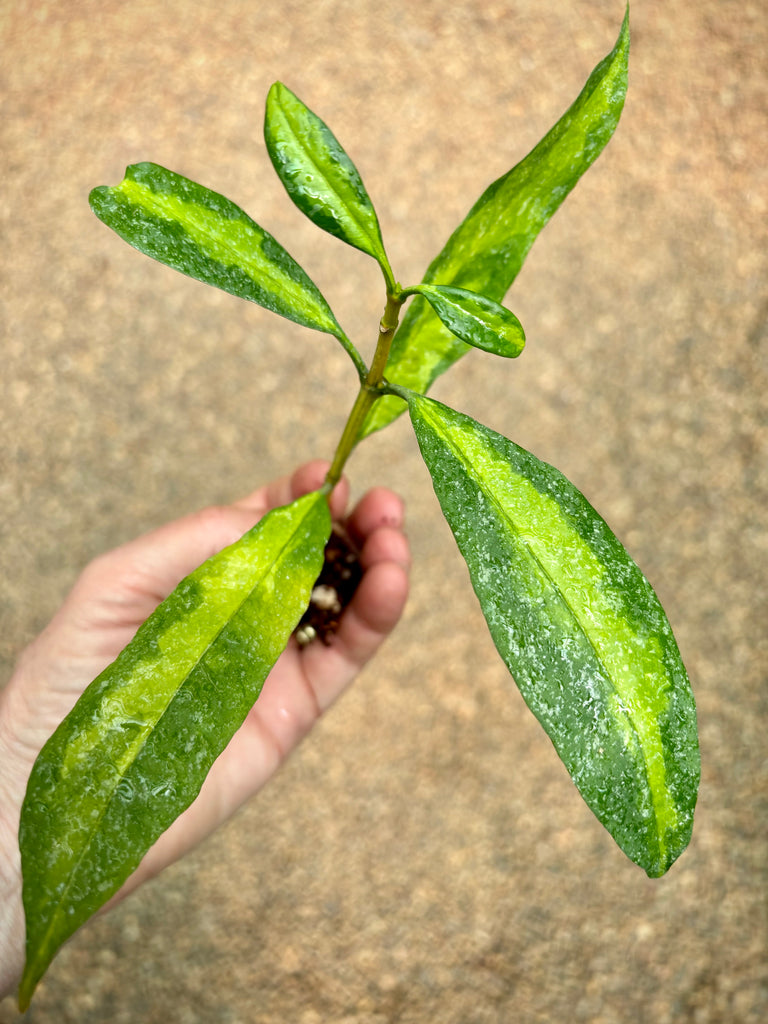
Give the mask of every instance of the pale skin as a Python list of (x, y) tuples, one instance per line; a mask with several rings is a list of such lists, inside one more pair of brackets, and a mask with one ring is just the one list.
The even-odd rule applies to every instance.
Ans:
[[(24, 963), (24, 929), (18, 837), (19, 815), (30, 771), (42, 746), (85, 688), (132, 638), (139, 626), (185, 575), (245, 532), (267, 512), (321, 486), (329, 464), (316, 461), (228, 506), (210, 508), (171, 523), (97, 558), (86, 568), (47, 628), (22, 652), (10, 681), (0, 695), (0, 997), (15, 991)], [(348, 486), (343, 478), (330, 497), (332, 517), (344, 521), (360, 548), (364, 575), (331, 647), (315, 641), (301, 650), (293, 640), (275, 665), (247, 719), (212, 768), (197, 799), (158, 840), (109, 906), (180, 858), (227, 819), (268, 781), (277, 768), (378, 649), (401, 615), (408, 591), (409, 548), (403, 532), (403, 503), (397, 495), (381, 487), (370, 491), (347, 514)]]

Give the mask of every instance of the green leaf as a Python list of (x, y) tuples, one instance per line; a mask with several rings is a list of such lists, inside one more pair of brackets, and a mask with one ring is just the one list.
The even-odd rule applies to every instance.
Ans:
[(340, 340), (360, 369), (366, 369), (316, 285), (278, 242), (235, 204), (223, 196), (153, 163), (143, 162), (128, 167), (123, 181), (116, 187), (101, 186), (92, 191), (88, 200), (95, 214), (133, 247), (159, 261), (196, 279), (258, 304), (297, 323), (332, 335)]
[(327, 501), (319, 491), (269, 513), (244, 537), (199, 567), (159, 606), (116, 660), (92, 683), (40, 753), (32, 772), (21, 816), (20, 839), (27, 934), (27, 958), (19, 996), (22, 1010), (60, 945), (119, 889), (157, 838), (195, 798), (213, 762), (243, 722), (307, 605), (312, 587), (323, 564), (323, 552), (331, 527)]
[(465, 289), (445, 286), (420, 285), (406, 291), (423, 295), (446, 328), (467, 344), (500, 356), (515, 357), (521, 353), (525, 343), (525, 335), (519, 320), (512, 312), (491, 299)]
[(690, 838), (699, 777), (699, 760), (694, 699), (669, 623), (651, 586), (603, 520), (562, 473), (472, 419), (430, 399), (404, 392), (423, 457), (431, 474), (435, 491), (462, 553), (494, 641), (528, 705), (543, 726), (585, 800), (625, 853), (652, 877), (662, 875), (686, 847)]
[[(576, 101), (537, 146), (515, 167), (488, 187), (425, 273), (424, 283), (460, 286), (501, 301), (517, 275), (536, 237), (586, 170), (591, 166), (611, 137), (618, 122), (626, 95), (629, 46), (629, 23), (627, 11), (615, 48), (593, 71)], [(385, 375), (389, 381), (419, 392), (426, 392), (434, 381), (469, 349), (445, 329), (424, 301), (415, 299), (395, 337)], [(375, 404), (362, 436), (383, 428), (406, 408), (399, 398), (388, 395)]]
[(282, 83), (276, 82), (271, 87), (267, 99), (264, 132), (266, 145), (276, 171), (293, 202), (313, 222), (326, 231), (368, 254), (379, 262), (390, 289), (394, 288), (394, 280), (384, 248), (377, 216), (356, 167), (327, 125)]

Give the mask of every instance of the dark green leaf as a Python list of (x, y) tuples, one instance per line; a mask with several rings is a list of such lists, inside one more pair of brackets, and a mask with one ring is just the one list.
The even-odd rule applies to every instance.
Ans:
[[(629, 47), (628, 12), (614, 49), (593, 71), (578, 98), (551, 130), (523, 160), (486, 190), (428, 269), (423, 283), (460, 286), (501, 301), (512, 283), (536, 237), (583, 174), (591, 166), (609, 140), (619, 120), (626, 94)], [(388, 380), (419, 392), (426, 392), (434, 380), (467, 351), (467, 347), (444, 328), (425, 302), (417, 298), (412, 305), (396, 335), (385, 374)], [(386, 396), (375, 404), (364, 430), (365, 435), (386, 425), (404, 410), (404, 403), (394, 396)]]
[(233, 202), (214, 192), (158, 165), (145, 162), (128, 167), (123, 181), (116, 187), (99, 187), (90, 192), (90, 204), (95, 214), (133, 247), (159, 261), (196, 279), (253, 302), (300, 324), (332, 335), (340, 340), (360, 369), (365, 367), (315, 284), (279, 243)]
[(60, 945), (119, 889), (157, 838), (195, 798), (212, 764), (245, 719), (271, 669), (308, 604), (311, 589), (323, 563), (324, 546), (330, 533), (330, 515), (324, 495), (317, 491), (266, 515), (249, 533), (195, 570), (156, 610), (121, 654), (90, 686), (42, 750), (33, 769), (21, 815), (20, 838), (27, 934), (27, 959), (19, 996), (22, 1009), (27, 1006), (35, 987)]
[(467, 344), (504, 357), (517, 357), (525, 345), (525, 335), (521, 324), (513, 313), (493, 300), (465, 289), (445, 286), (421, 285), (409, 290), (425, 297), (443, 324), (453, 334)]
[(652, 588), (612, 532), (577, 489), (560, 472), (474, 420), (426, 397), (411, 394), (408, 400), (415, 431), (437, 495), (466, 563), (494, 642), (528, 704), (548, 734), (585, 800), (627, 855), (653, 877), (663, 874), (689, 843), (700, 775), (694, 699), (669, 623)]
[(327, 125), (303, 104), (301, 100), (282, 83), (277, 82), (272, 85), (267, 98), (264, 130), (266, 145), (276, 171), (293, 202), (307, 217), (324, 230), (372, 256), (381, 266), (391, 290), (395, 283), (385, 252), (376, 213), (355, 166)]

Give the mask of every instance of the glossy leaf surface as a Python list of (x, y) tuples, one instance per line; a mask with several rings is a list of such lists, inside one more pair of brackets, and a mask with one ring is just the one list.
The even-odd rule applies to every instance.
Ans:
[(689, 843), (699, 776), (695, 703), (671, 628), (653, 589), (611, 531), (583, 496), (560, 472), (472, 419), (423, 396), (410, 395), (409, 406), (418, 441), (444, 513), (469, 568), (471, 579), (494, 641), (529, 706), (546, 731), (587, 803), (627, 855), (653, 877), (663, 874)]
[(157, 838), (195, 798), (212, 764), (245, 719), (266, 678), (308, 604), (311, 589), (323, 563), (323, 551), (331, 526), (326, 498), (318, 491), (268, 514), (240, 540), (213, 557), (185, 579), (141, 627), (132, 642), (90, 686), (42, 750), (31, 774), (21, 818), (20, 839), (27, 934), (27, 960), (19, 997), (23, 1008), (60, 945), (119, 889)]
[(253, 302), (300, 324), (335, 336), (344, 343), (347, 339), (324, 298), (309, 277), (280, 244), (233, 202), (214, 192), (156, 164), (144, 162), (128, 167), (123, 181), (116, 187), (101, 186), (92, 191), (88, 200), (95, 214), (126, 241), (141, 252), (196, 279)]
[(264, 132), (266, 145), (276, 171), (293, 202), (313, 222), (326, 231), (370, 255), (379, 262), (389, 283), (394, 283), (384, 248), (377, 216), (357, 169), (328, 126), (282, 83), (276, 82), (271, 87), (267, 99)]
[(493, 300), (465, 289), (445, 286), (421, 285), (412, 290), (425, 297), (444, 326), (465, 343), (500, 356), (511, 358), (521, 353), (525, 343), (525, 334), (517, 317), (510, 311)]
[[(501, 301), (517, 275), (535, 239), (586, 170), (592, 165), (611, 137), (618, 122), (626, 95), (629, 46), (629, 22), (627, 13), (614, 49), (593, 71), (576, 101), (534, 149), (515, 167), (488, 187), (427, 270), (423, 283), (463, 287)], [(415, 299), (395, 337), (385, 375), (388, 380), (418, 392), (426, 392), (434, 380), (469, 349), (445, 329), (424, 300)], [(405, 406), (397, 397), (388, 396), (377, 402), (370, 415), (364, 433), (380, 429), (404, 411)]]

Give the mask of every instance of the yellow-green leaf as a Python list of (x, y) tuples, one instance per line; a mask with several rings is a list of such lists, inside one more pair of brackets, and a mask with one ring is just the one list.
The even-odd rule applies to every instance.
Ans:
[(20, 830), (27, 955), (19, 996), (21, 1009), (28, 1005), (34, 988), (61, 944), (119, 889), (157, 838), (196, 797), (210, 767), (244, 720), (309, 601), (310, 592), (320, 570), (331, 526), (326, 497), (317, 491), (267, 515), (239, 541), (220, 552), (187, 577), (140, 628), (132, 642), (90, 686), (42, 750), (34, 766), (22, 810)]
[(104, 186), (93, 189), (88, 200), (95, 214), (134, 248), (191, 277), (258, 304), (297, 323), (332, 335), (338, 339), (353, 359), (359, 372), (365, 373), (365, 365), (338, 323), (322, 294), (303, 269), (272, 236), (229, 199), (156, 164), (143, 162), (128, 167), (123, 181), (115, 187)]
[(407, 398), (417, 438), (439, 500), (462, 553), (494, 641), (529, 706), (546, 731), (587, 803), (627, 855), (651, 876), (662, 875), (686, 847), (690, 838), (699, 777), (699, 760), (694, 699), (668, 620), (651, 586), (598, 513), (560, 472), (476, 421), (426, 397), (410, 394)]
[(514, 313), (493, 300), (465, 289), (445, 286), (420, 285), (408, 290), (405, 294), (416, 293), (425, 297), (445, 327), (466, 344), (508, 358), (516, 357), (522, 352), (525, 342), (525, 336), (522, 326)]
[[(629, 18), (628, 10), (614, 49), (596, 66), (577, 99), (549, 132), (522, 161), (486, 189), (428, 269), (422, 283), (463, 287), (500, 302), (516, 277), (535, 239), (577, 182), (602, 152), (617, 126), (625, 101), (629, 47)], [(423, 298), (416, 298), (412, 304), (395, 337), (385, 373), (388, 381), (424, 394), (435, 380), (469, 349), (442, 325)], [(376, 403), (367, 420), (364, 435), (380, 429), (406, 409), (403, 401), (390, 394)]]
[(394, 280), (384, 248), (377, 215), (356, 167), (327, 125), (282, 83), (276, 82), (271, 87), (267, 99), (264, 130), (265, 142), (275, 169), (291, 199), (302, 212), (319, 227), (371, 256), (379, 262), (390, 289), (394, 286)]

